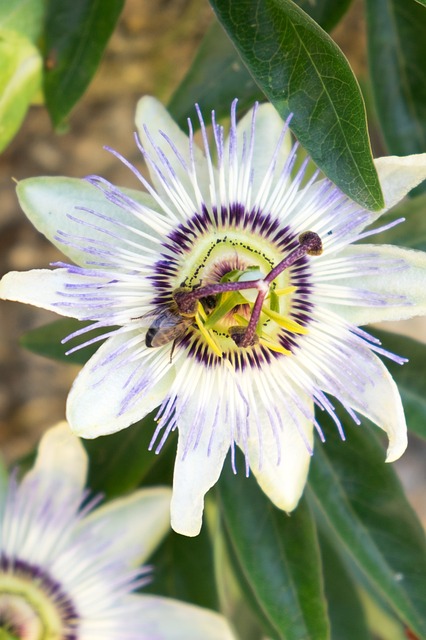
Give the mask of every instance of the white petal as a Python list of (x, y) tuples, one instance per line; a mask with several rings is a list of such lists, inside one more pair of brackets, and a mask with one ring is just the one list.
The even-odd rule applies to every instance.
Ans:
[(0, 282), (0, 298), (29, 304), (52, 311), (63, 316), (81, 319), (87, 319), (88, 307), (70, 304), (70, 299), (63, 295), (68, 285), (81, 284), (87, 284), (90, 279), (75, 274), (71, 274), (65, 269), (56, 269), (54, 270), (34, 270), (26, 272), (10, 272), (5, 275)]
[(58, 501), (58, 507), (65, 497), (59, 489), (59, 484), (66, 490), (66, 494), (71, 501), (74, 496), (78, 501), (82, 494), (86, 480), (88, 464), (88, 458), (84, 448), (79, 439), (73, 435), (66, 422), (62, 422), (46, 431), (40, 442), (36, 459), (33, 467), (25, 476), (22, 482), (22, 487), (35, 482), (40, 489), (41, 487), (51, 495), (52, 499), (56, 497)]
[[(190, 149), (189, 138), (178, 126), (161, 103), (151, 96), (144, 96), (138, 103), (136, 113), (136, 124), (141, 142), (151, 158), (158, 165), (159, 159), (149, 138), (150, 136), (156, 146), (164, 153), (187, 194), (193, 195), (193, 189), (188, 174), (188, 169), (191, 165), (190, 158)], [(197, 175), (197, 182), (205, 199), (208, 199), (209, 187), (209, 180), (206, 159), (200, 149), (194, 144), (193, 149)], [(149, 162), (147, 162), (151, 180), (158, 193), (168, 200), (163, 183)], [(188, 167), (183, 167), (168, 143), (161, 134), (162, 131), (169, 138)], [(145, 125), (149, 132), (148, 136), (145, 130)], [(163, 165), (162, 170), (166, 171)]]
[[(338, 398), (369, 419), (388, 434), (389, 441), (386, 462), (393, 462), (403, 454), (407, 446), (407, 428), (402, 403), (398, 389), (392, 377), (380, 359), (368, 348), (360, 349), (354, 357), (359, 357), (362, 362), (364, 375), (363, 382), (363, 388), (354, 388), (351, 393), (341, 394)], [(332, 388), (323, 390), (333, 393)]]
[(382, 377), (374, 384), (372, 389), (366, 389), (364, 397), (370, 408), (367, 417), (373, 421), (388, 434), (389, 441), (386, 458), (386, 462), (392, 462), (400, 458), (406, 449), (407, 445), (407, 427), (403, 408), (398, 388), (392, 377), (378, 358), (377, 359), (382, 370)]
[[(90, 240), (109, 242), (113, 246), (127, 248), (126, 240), (136, 241), (135, 234), (121, 225), (135, 226), (141, 231), (152, 234), (149, 225), (136, 218), (130, 211), (108, 201), (102, 191), (85, 180), (57, 177), (42, 177), (23, 180), (17, 184), (17, 193), (21, 207), (36, 228), (67, 256), (77, 264), (84, 265), (89, 261), (93, 261), (93, 255), (87, 254), (80, 248), (73, 246), (78, 238), (84, 237), (83, 245), (90, 246)], [(144, 206), (156, 209), (154, 201), (148, 194), (138, 191), (123, 189), (125, 193)], [(78, 207), (83, 207), (94, 211), (104, 216), (101, 220), (87, 212), (78, 210)], [(65, 233), (65, 237), (58, 237), (58, 232)], [(84, 220), (91, 225), (81, 223), (76, 220)], [(149, 247), (149, 241), (144, 239)]]
[[(116, 335), (106, 341), (84, 367), (76, 379), (69, 394), (67, 404), (67, 418), (71, 427), (76, 434), (87, 438), (91, 438), (116, 432), (141, 419), (161, 403), (174, 377), (174, 364), (177, 358), (170, 365), (170, 349), (167, 347), (150, 351), (149, 356), (151, 360), (147, 363), (147, 349), (140, 347), (144, 356), (132, 358), (132, 353), (137, 349), (134, 345), (127, 352), (126, 347), (129, 340), (141, 338), (137, 331), (123, 335)], [(132, 394), (132, 390), (142, 376), (147, 385), (135, 395), (134, 402), (125, 407), (126, 398)], [(151, 365), (153, 361), (159, 365), (160, 373), (156, 384)]]
[[(312, 421), (297, 411), (298, 427), (303, 430), (305, 441), (290, 416), (283, 423), (282, 429), (277, 435), (279, 441), (278, 443), (270, 427), (264, 423), (262, 433), (263, 438), (262, 449), (262, 465), (259, 469), (259, 447), (257, 438), (249, 438), (248, 447), (250, 459), (250, 467), (263, 491), (277, 507), (289, 512), (296, 508), (305, 486), (310, 464), (311, 456), (306, 443), (313, 448), (313, 425)], [(280, 449), (280, 460), (277, 460), (277, 449)], [(312, 401), (307, 401), (312, 405)]]
[(84, 536), (86, 531), (98, 527), (97, 535), (102, 547), (102, 540), (110, 541), (105, 551), (110, 557), (122, 560), (131, 565), (144, 563), (161, 541), (170, 528), (170, 507), (171, 489), (167, 487), (155, 487), (141, 490), (133, 493), (129, 496), (111, 501), (94, 511), (82, 522), (76, 531)]
[(385, 210), (389, 209), (395, 205), (406, 196), (409, 191), (426, 179), (426, 153), (402, 157), (390, 156), (376, 159), (375, 164), (381, 185), (385, 203)]
[(80, 441), (71, 432), (66, 423), (62, 422), (46, 432), (41, 440), (34, 466), (24, 477), (6, 508), (3, 525), (8, 533), (2, 541), (2, 551), (10, 557), (14, 556), (39, 567), (51, 567), (67, 548), (84, 494), (88, 463), (87, 455)]
[[(253, 194), (257, 193), (268, 168), (283, 130), (284, 123), (275, 108), (269, 103), (264, 103), (259, 106), (256, 114), (253, 155)], [(252, 109), (237, 123), (237, 135), (238, 147), (242, 150), (244, 137), (248, 146), (251, 135), (252, 117)], [(284, 164), (292, 148), (292, 144), (290, 130), (288, 130), (281, 145), (276, 159), (277, 167), (281, 168)], [(279, 173), (277, 173), (272, 181), (271, 190), (278, 179)], [(228, 138), (225, 155), (227, 159), (229, 152), (229, 140)]]
[[(179, 434), (173, 482), (173, 493), (171, 505), (171, 520), (172, 528), (178, 533), (189, 536), (197, 536), (201, 528), (205, 494), (217, 481), (220, 475), (224, 461), (230, 446), (230, 440), (229, 427), (220, 419), (216, 421), (213, 437), (210, 429), (206, 424), (201, 431), (196, 447), (188, 449), (187, 444), (189, 435), (194, 426), (194, 420), (197, 416), (198, 398), (190, 404), (179, 414)], [(215, 414), (215, 407), (211, 406), (211, 415)]]
[(162, 597), (141, 594), (132, 598), (135, 604), (135, 620), (140, 631), (141, 640), (198, 640), (236, 640), (228, 622), (223, 616), (213, 611), (193, 605)]
[[(359, 299), (359, 304), (353, 306), (339, 305), (329, 305), (336, 313), (357, 325), (390, 320), (399, 320), (426, 314), (426, 253), (389, 245), (354, 245), (348, 247), (340, 253), (338, 257), (349, 257), (355, 265), (357, 260), (364, 254), (373, 254), (377, 268), (371, 275), (365, 273), (359, 278), (333, 280), (333, 284), (357, 288), (375, 293), (389, 302), (372, 306), (363, 306), (363, 300)], [(392, 269), (392, 261), (396, 262)]]

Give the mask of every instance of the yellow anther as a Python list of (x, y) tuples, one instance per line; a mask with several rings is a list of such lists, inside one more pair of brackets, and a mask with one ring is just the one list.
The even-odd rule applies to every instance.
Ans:
[(199, 306), (198, 311), (195, 316), (195, 320), (200, 332), (212, 350), (218, 357), (222, 357), (223, 352), (213, 336), (212, 332), (205, 328), (204, 321), (207, 317), (200, 303)]
[(265, 337), (261, 337), (259, 341), (261, 345), (269, 349), (269, 350), (284, 354), (285, 355), (291, 355), (291, 351), (287, 349), (281, 345), (277, 343), (264, 338)]
[(300, 334), (307, 334), (308, 330), (299, 323), (284, 316), (270, 309), (268, 309), (265, 304), (262, 308), (262, 312), (281, 327), (293, 333)]
[(248, 319), (245, 317), (239, 314), (235, 313), (234, 315), (233, 313), (233, 318), (239, 326), (247, 326), (248, 322)]
[(297, 287), (293, 286), (289, 286), (284, 288), (278, 289), (274, 289), (273, 291), (276, 295), (280, 296), (283, 295), (287, 295), (293, 293), (295, 290), (296, 292)]

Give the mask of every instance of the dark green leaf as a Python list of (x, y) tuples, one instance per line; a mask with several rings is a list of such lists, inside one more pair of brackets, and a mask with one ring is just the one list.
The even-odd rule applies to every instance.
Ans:
[(215, 580), (212, 543), (207, 527), (204, 524), (199, 535), (194, 538), (188, 538), (172, 532), (158, 549), (150, 560), (154, 567), (153, 581), (144, 591), (186, 601), (201, 606), (218, 610), (218, 597)]
[[(265, 99), (263, 94), (253, 80), (230, 40), (220, 25), (215, 21), (205, 36), (190, 69), (172, 97), (168, 107), (171, 114), (181, 127), (187, 129), (186, 118), (193, 114), (194, 104), (197, 102), (205, 115), (214, 109), (217, 118), (228, 117), (232, 100), (238, 96), (240, 108), (245, 109), (252, 107), (255, 101)], [(193, 117), (193, 123), (197, 127), (197, 119)]]
[[(90, 458), (90, 466), (88, 483), (93, 492), (102, 492), (108, 499), (135, 489), (143, 482), (145, 486), (153, 484), (147, 480), (150, 473), (163, 458), (167, 458), (171, 472), (173, 469), (174, 455), (176, 447), (173, 436), (169, 437), (160, 454), (156, 455), (153, 451), (148, 450), (150, 442), (157, 424), (154, 419), (155, 412), (150, 414), (137, 423), (115, 434), (99, 437), (93, 440), (82, 440)], [(155, 484), (168, 484), (170, 479), (163, 474)]]
[(415, 340), (397, 334), (381, 331), (374, 329), (373, 333), (379, 338), (386, 349), (401, 356), (408, 358), (409, 362), (402, 366), (390, 361), (385, 362), (387, 367), (397, 383), (404, 405), (408, 428), (420, 436), (426, 439), (426, 345)]
[[(386, 231), (384, 231), (374, 236), (374, 243), (385, 244), (393, 244), (419, 250), (426, 251), (426, 195), (422, 195), (414, 198), (406, 199), (388, 214), (386, 214), (386, 222), (390, 222), (401, 217), (406, 217), (404, 222)], [(368, 237), (367, 242), (372, 239)]]
[[(320, 544), (322, 549), (323, 541), (327, 540), (328, 545), (340, 559), (341, 565), (352, 585), (352, 589), (355, 588), (355, 593), (364, 623), (368, 625), (368, 633), (365, 637), (370, 640), (370, 635), (376, 640), (406, 640), (404, 629), (405, 625), (395, 613), (389, 604), (371, 583), (366, 575), (356, 563), (350, 555), (346, 553), (343, 545), (333, 530), (326, 522), (320, 511), (315, 505), (313, 501), (311, 501), (318, 528)], [(364, 636), (361, 634), (356, 638), (360, 637), (364, 640)], [(328, 570), (324, 565), (324, 573)], [(329, 608), (335, 604), (329, 603)], [(330, 619), (332, 627), (334, 622)], [(326, 581), (328, 577), (324, 576)], [(332, 613), (330, 610), (330, 618)], [(339, 636), (336, 640), (340, 640)]]
[(426, 13), (422, 7), (413, 0), (367, 0), (367, 13), (369, 61), (376, 106), (385, 140), (391, 154), (407, 155), (426, 151), (426, 26)]
[(383, 198), (370, 150), (364, 105), (358, 85), (347, 61), (338, 47), (317, 24), (290, 0), (241, 0), (235, 3), (224, 0), (211, 0), (212, 5), (245, 63), (259, 86), (284, 119), (293, 113), (291, 128), (317, 164), (344, 192), (363, 206), (376, 210), (383, 207)]
[(321, 575), (321, 564), (314, 522), (304, 500), (290, 517), (273, 506), (252, 477), (246, 478), (241, 470), (244, 469), (244, 461), (239, 454), (236, 461), (240, 472), (234, 476), (228, 459), (225, 463), (218, 485), (219, 495), (225, 530), (235, 557), (256, 600), (275, 632), (274, 639), (297, 640), (321, 640), (329, 637)]
[(55, 127), (63, 121), (86, 89), (100, 62), (103, 52), (120, 14), (125, 0), (48, 0), (45, 27), (45, 47), (46, 69), (44, 85), (46, 104)]
[(0, 500), (3, 501), (4, 496), (8, 482), (8, 475), (7, 470), (2, 457), (0, 455)]
[[(193, 114), (194, 103), (198, 103), (205, 114), (215, 109), (217, 118), (228, 117), (230, 105), (234, 98), (238, 97), (240, 109), (245, 110), (251, 107), (256, 100), (262, 101), (266, 98), (254, 81), (229, 38), (219, 23), (214, 22), (202, 42), (191, 67), (171, 99), (168, 108), (172, 116), (182, 128), (186, 128), (186, 118)], [(332, 28), (347, 9), (352, 0), (319, 0), (314, 4), (308, 0), (298, 0), (297, 3), (326, 30)], [(197, 126), (197, 119), (194, 118), (194, 125)]]
[(323, 420), (327, 433), (327, 442), (317, 447), (313, 458), (309, 480), (309, 497), (313, 496), (328, 524), (336, 534), (346, 551), (363, 571), (377, 591), (381, 594), (405, 623), (420, 637), (426, 637), (426, 593), (424, 587), (426, 576), (426, 543), (423, 529), (406, 499), (398, 479), (391, 466), (384, 463), (384, 452), (372, 428), (355, 426), (349, 422), (343, 421), (348, 441), (342, 442), (330, 420)]
[(313, 3), (312, 0), (295, 0), (295, 3), (315, 20), (324, 30), (329, 31), (338, 23), (349, 7), (352, 0), (315, 0)]
[(424, 6), (426, 6), (426, 0), (416, 0), (418, 3)]
[(326, 597), (328, 604), (328, 609), (331, 628), (331, 640), (371, 640), (372, 637), (368, 629), (363, 608), (360, 601), (356, 587), (350, 575), (330, 540), (323, 533), (319, 536), (322, 559)]
[(250, 583), (245, 574), (244, 569), (239, 563), (234, 549), (229, 536), (225, 531), (224, 540), (226, 553), (225, 560), (227, 563), (227, 568), (233, 577), (233, 581), (237, 584), (238, 590), (237, 592), (238, 596), (234, 595), (232, 590), (230, 596), (237, 602), (231, 601), (230, 607), (233, 614), (232, 620), (239, 638), (248, 638), (258, 640), (264, 636), (274, 639), (276, 636), (276, 631), (262, 607), (263, 603), (257, 600), (257, 595), (252, 589)]
[(83, 348), (67, 356), (66, 352), (73, 347), (84, 342), (85, 340), (97, 337), (106, 333), (109, 329), (100, 329), (94, 330), (85, 335), (64, 344), (60, 342), (75, 331), (91, 324), (90, 322), (81, 322), (77, 320), (65, 318), (48, 324), (28, 332), (22, 336), (20, 341), (21, 345), (36, 354), (73, 364), (85, 364), (96, 351), (99, 347), (102, 341), (97, 342), (92, 345)]

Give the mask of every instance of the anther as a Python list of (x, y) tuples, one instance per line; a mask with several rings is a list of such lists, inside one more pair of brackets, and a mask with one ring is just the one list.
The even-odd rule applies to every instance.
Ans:
[(246, 348), (258, 344), (259, 340), (258, 335), (255, 333), (248, 338), (247, 333), (246, 327), (240, 326), (231, 326), (228, 331), (230, 336), (238, 347), (242, 347)]
[(323, 247), (321, 239), (318, 234), (312, 231), (306, 231), (299, 235), (298, 241), (301, 246), (305, 247), (308, 255), (317, 256), (321, 255), (323, 251)]

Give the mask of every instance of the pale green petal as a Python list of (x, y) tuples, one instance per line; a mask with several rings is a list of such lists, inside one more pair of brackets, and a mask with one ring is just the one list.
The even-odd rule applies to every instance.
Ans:
[[(163, 359), (163, 376), (158, 382), (139, 392), (139, 397), (127, 409), (123, 409), (123, 403), (138, 375), (144, 373), (150, 378), (149, 366), (144, 359), (130, 359), (123, 363), (120, 357), (114, 358), (114, 354), (121, 349), (125, 349), (127, 341), (138, 336), (138, 332), (131, 332), (124, 335), (117, 335), (110, 338), (102, 345), (84, 367), (76, 379), (68, 396), (67, 407), (67, 418), (72, 429), (76, 434), (85, 438), (94, 438), (116, 432), (140, 420), (159, 405), (169, 389), (175, 374), (174, 363), (170, 364), (170, 347), (166, 345), (161, 356), (157, 348), (155, 364), (161, 368), (159, 358)], [(132, 346), (132, 351), (137, 347)]]
[(71, 274), (65, 269), (57, 269), (53, 270), (34, 270), (26, 272), (9, 272), (0, 280), (0, 298), (29, 304), (52, 311), (63, 316), (81, 319), (87, 319), (87, 307), (74, 305), (69, 306), (69, 299), (62, 295), (66, 290), (66, 285), (70, 284), (87, 283), (89, 279), (75, 274)]
[[(132, 213), (108, 201), (101, 190), (84, 180), (60, 177), (39, 177), (20, 181), (17, 186), (17, 193), (20, 204), (32, 224), (69, 258), (79, 265), (84, 265), (93, 260), (93, 255), (87, 254), (80, 248), (75, 247), (76, 238), (84, 237), (83, 245), (90, 246), (90, 240), (106, 242), (117, 248), (128, 248), (126, 241), (134, 241), (138, 239), (135, 234), (121, 225), (127, 225), (152, 235), (149, 225), (136, 218)], [(123, 189), (124, 193), (149, 209), (156, 209), (155, 201), (147, 194), (141, 191)], [(119, 226), (105, 219), (97, 218), (83, 211), (78, 210), (78, 206), (86, 208), (119, 222)], [(143, 243), (148, 247), (157, 246), (144, 237)], [(66, 237), (58, 237), (58, 232), (66, 233)], [(82, 224), (75, 219), (84, 220), (90, 224)]]
[[(162, 150), (186, 193), (193, 195), (193, 188), (188, 175), (188, 170), (191, 166), (189, 140), (188, 135), (181, 130), (171, 117), (163, 105), (157, 100), (150, 96), (144, 96), (138, 103), (136, 113), (136, 124), (139, 136), (143, 146), (153, 161), (158, 164), (159, 160), (151, 142), (150, 137), (158, 148)], [(197, 181), (205, 201), (209, 200), (209, 178), (206, 158), (201, 150), (194, 144), (193, 150), (197, 175)], [(151, 165), (147, 163), (152, 183), (159, 194), (168, 201), (163, 184)], [(187, 168), (183, 167), (168, 143), (161, 133), (165, 134), (171, 141), (186, 164)], [(145, 131), (146, 125), (149, 135)]]
[[(270, 425), (265, 422), (262, 426), (262, 452), (262, 464), (259, 468), (259, 445), (257, 436), (250, 438), (248, 442), (248, 448), (250, 459), (250, 467), (263, 491), (277, 507), (285, 511), (289, 512), (295, 509), (302, 494), (306, 483), (311, 457), (307, 444), (313, 449), (313, 422), (294, 409), (292, 413), (297, 414), (299, 428), (303, 431), (305, 442), (298, 429), (289, 416), (287, 420), (283, 420), (282, 430), (275, 436), (272, 432)], [(306, 403), (312, 405), (311, 411), (313, 415), (313, 403), (306, 398)], [(280, 459), (278, 463), (278, 450), (280, 450)]]
[[(47, 489), (51, 496), (51, 500), (56, 499), (59, 503), (66, 498), (78, 500), (82, 494), (86, 481), (88, 465), (88, 458), (82, 443), (70, 430), (66, 422), (62, 422), (46, 431), (40, 442), (36, 459), (33, 467), (25, 476), (22, 482), (22, 487), (36, 482), (39, 489), (37, 493), (41, 496)], [(61, 485), (62, 489), (58, 490)]]
[(201, 640), (237, 640), (227, 620), (221, 615), (210, 610), (193, 605), (162, 597), (141, 594), (133, 596), (134, 606), (137, 625), (143, 640)]
[[(351, 245), (339, 253), (339, 257), (348, 257), (355, 262), (362, 254), (374, 254), (377, 267), (377, 271), (369, 275), (364, 273), (361, 279), (349, 279), (333, 280), (333, 284), (347, 286), (377, 293), (381, 296), (395, 296), (398, 298), (389, 298), (388, 303), (369, 307), (362, 306), (362, 299), (357, 306), (335, 305), (328, 305), (339, 315), (357, 325), (361, 325), (390, 320), (395, 321), (426, 314), (426, 253), (419, 251), (401, 248), (389, 245)], [(398, 261), (398, 269), (393, 269), (389, 260)]]
[(159, 544), (170, 528), (170, 509), (171, 489), (167, 487), (156, 487), (139, 490), (126, 497), (117, 499), (107, 503), (94, 511), (82, 521), (77, 530), (82, 536), (88, 530), (98, 527), (98, 536), (101, 543), (103, 539), (110, 541), (105, 551), (112, 557), (122, 560), (131, 565), (143, 564)]
[(381, 185), (385, 203), (385, 210), (390, 209), (406, 196), (409, 191), (426, 179), (426, 153), (401, 157), (395, 156), (390, 156), (376, 159), (375, 164)]

